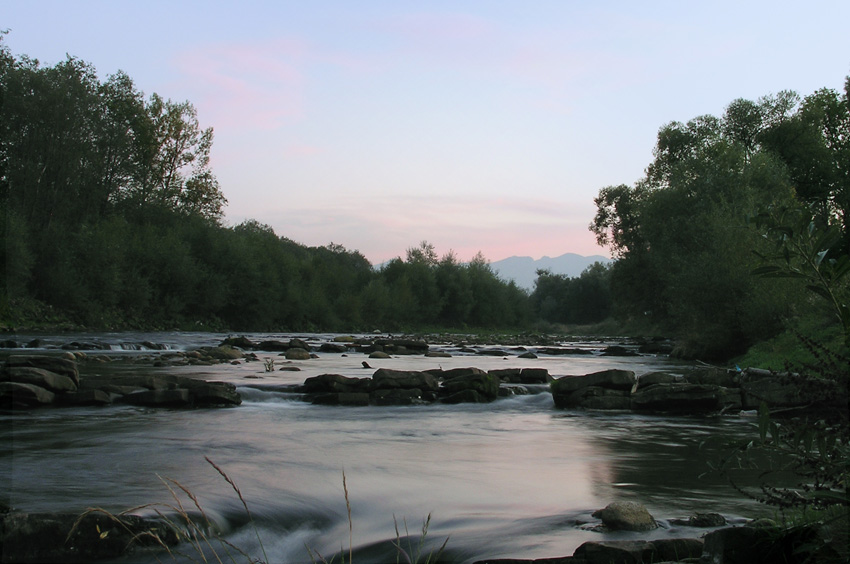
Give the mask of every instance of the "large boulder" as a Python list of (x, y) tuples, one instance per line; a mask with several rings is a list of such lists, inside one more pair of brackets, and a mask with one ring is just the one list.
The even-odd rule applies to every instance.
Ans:
[(55, 394), (41, 387), (30, 384), (15, 382), (0, 382), (0, 407), (7, 408), (24, 408), (42, 406), (52, 404), (55, 399)]
[(601, 541), (593, 541), (587, 542), (578, 547), (574, 553), (572, 562), (584, 564), (643, 564), (669, 562), (670, 563), (695, 560), (701, 557), (703, 550), (703, 543), (702, 539), (684, 538), (674, 538), (676, 539), (638, 540)]
[(579, 407), (587, 409), (604, 410), (628, 410), (631, 406), (630, 394), (628, 390), (619, 390), (594, 386), (590, 386), (575, 391), (567, 396), (559, 396), (557, 403), (558, 407)]
[(654, 562), (654, 548), (651, 542), (643, 540), (630, 540), (626, 541), (593, 541), (584, 543), (575, 550), (573, 557), (584, 564), (608, 564), (612, 563), (623, 564), (638, 564)]
[(478, 369), (475, 369), (465, 374), (461, 374), (450, 377), (446, 377), (442, 385), (441, 394), (447, 397), (454, 396), (460, 392), (473, 391), (478, 395), (477, 401), (490, 401), (498, 399), (500, 379), (492, 374), (484, 372)]
[[(552, 380), (549, 385), (556, 407), (563, 408), (580, 406), (585, 397), (603, 397), (605, 393), (593, 391), (582, 394), (575, 394), (580, 390), (587, 388), (598, 388), (623, 392), (627, 395), (634, 386), (636, 381), (634, 372), (623, 370), (608, 370), (581, 376), (566, 376)], [(617, 399), (618, 404), (612, 409), (624, 409)], [(622, 394), (607, 394), (614, 397)], [(597, 404), (596, 408), (600, 408)]]
[(75, 384), (79, 384), (79, 374), (76, 361), (66, 358), (56, 356), (42, 355), (13, 355), (8, 358), (4, 367), (6, 370), (18, 367), (31, 367), (43, 369), (70, 378)]
[(591, 386), (595, 386), (612, 389), (631, 390), (636, 381), (635, 374), (633, 371), (614, 369), (578, 376), (566, 376), (553, 380), (550, 385), (553, 393), (561, 395), (571, 393), (581, 388)]
[(91, 389), (89, 390), (82, 390), (74, 392), (64, 393), (56, 398), (57, 403), (64, 406), (97, 406), (108, 405), (112, 403), (112, 398), (110, 394), (103, 390)]
[(256, 345), (251, 340), (244, 336), (240, 336), (236, 337), (228, 337), (221, 342), (220, 346), (237, 347), (241, 349), (253, 349)]
[(723, 406), (722, 401), (727, 395), (726, 389), (719, 386), (679, 383), (671, 383), (667, 384), (657, 384), (639, 389), (631, 395), (631, 408), (638, 411), (690, 412), (702, 412), (719, 410)]
[(638, 388), (647, 387), (656, 384), (664, 384), (679, 383), (683, 382), (684, 378), (683, 376), (666, 372), (656, 371), (657, 372), (652, 372), (641, 375), (638, 379)]
[(56, 393), (71, 392), (77, 390), (77, 383), (70, 377), (41, 368), (30, 366), (14, 366), (9, 367), (0, 374), (0, 381), (10, 381), (30, 384), (41, 387)]
[(186, 378), (182, 380), (180, 385), (189, 391), (191, 404), (197, 407), (214, 406), (230, 406), (239, 405), (243, 402), (240, 395), (236, 390), (235, 385), (225, 382), (208, 381)]
[(204, 347), (198, 350), (203, 355), (201, 356), (224, 362), (240, 359), (244, 357), (244, 352), (239, 349), (229, 345), (222, 345), (215, 347)]
[(439, 383), (435, 377), (431, 374), (426, 372), (394, 370), (392, 369), (380, 368), (372, 375), (372, 385), (373, 389), (393, 389), (397, 388), (406, 389), (416, 389), (435, 392), (439, 389)]
[(367, 378), (358, 378), (348, 377), (337, 374), (322, 374), (313, 377), (307, 378), (302, 386), (300, 391), (307, 393), (336, 393), (367, 392), (371, 386), (371, 381)]
[(606, 527), (612, 530), (645, 531), (652, 530), (658, 526), (655, 520), (645, 507), (641, 504), (634, 502), (624, 501), (626, 502), (614, 502), (602, 509), (595, 511), (592, 516), (600, 519)]
[(79, 393), (85, 392), (90, 395), (69, 398), (62, 403), (75, 406), (77, 401), (90, 401), (94, 404), (101, 403), (103, 398), (94, 392), (104, 393), (116, 401), (124, 401), (133, 405), (173, 407), (183, 407), (232, 406), (241, 404), (242, 398), (232, 383), (205, 380), (171, 374), (121, 374), (119, 375), (87, 375), (80, 381)]
[(311, 357), (309, 351), (299, 347), (294, 347), (287, 350), (284, 354), (287, 360), (309, 360)]
[(498, 369), (490, 370), (489, 373), (497, 377), (503, 382), (521, 384), (546, 384), (552, 381), (547, 368), (509, 368), (507, 369)]
[(424, 392), (418, 389), (399, 389), (380, 389), (376, 390), (370, 394), (371, 402), (377, 405), (416, 405), (432, 403), (437, 396), (432, 392)]

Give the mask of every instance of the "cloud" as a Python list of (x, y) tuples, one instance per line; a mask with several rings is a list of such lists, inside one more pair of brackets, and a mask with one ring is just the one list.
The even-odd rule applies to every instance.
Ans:
[(480, 250), (489, 260), (498, 260), (509, 256), (530, 254), (557, 256), (566, 252), (585, 254), (605, 254), (605, 250), (596, 246), (594, 238), (587, 228), (591, 211), (567, 202), (523, 197), (477, 198), (461, 195), (454, 197), (431, 197), (404, 195), (382, 197), (342, 194), (327, 198), (318, 193), (308, 197), (287, 199), (285, 207), (269, 205), (256, 219), (273, 227), (277, 234), (311, 246), (326, 245), (332, 241), (361, 252), (375, 264), (397, 256), (404, 256), (406, 249), (424, 240), (430, 241), (441, 255), (453, 249), (461, 260), (468, 260)]
[(277, 39), (263, 43), (209, 44), (180, 53), (172, 61), (181, 73), (183, 86), (190, 92), (205, 120), (219, 127), (246, 127), (260, 129), (276, 129), (287, 121), (304, 116), (304, 69), (307, 49), (303, 43), (290, 39)]

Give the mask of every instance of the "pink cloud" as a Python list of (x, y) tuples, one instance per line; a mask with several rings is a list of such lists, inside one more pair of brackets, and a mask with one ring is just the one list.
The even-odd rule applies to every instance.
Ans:
[(276, 40), (271, 42), (252, 44), (220, 44), (203, 46), (178, 55), (174, 62), (183, 75), (184, 80), (206, 121), (221, 126), (247, 126), (259, 129), (275, 129), (288, 120), (301, 117), (304, 112), (303, 106), (305, 46), (298, 41), (288, 40)]
[(589, 211), (563, 201), (521, 198), (490, 199), (466, 197), (380, 197), (350, 194), (324, 199), (317, 195), (297, 201), (290, 198), (285, 208), (269, 209), (259, 220), (273, 226), (277, 233), (308, 245), (324, 245), (334, 242), (359, 251), (376, 264), (398, 256), (404, 257), (406, 249), (426, 240), (434, 245), (440, 256), (452, 249), (461, 260), (469, 260), (480, 250), (487, 259), (495, 261), (513, 255), (538, 257), (546, 255), (555, 256), (570, 252), (588, 255), (607, 255), (607, 250), (597, 246), (593, 234), (586, 228), (590, 220)]

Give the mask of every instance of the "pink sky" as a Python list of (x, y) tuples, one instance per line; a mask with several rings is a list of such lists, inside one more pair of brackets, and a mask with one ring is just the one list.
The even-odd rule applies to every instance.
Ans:
[(271, 225), (277, 234), (308, 245), (343, 244), (378, 264), (427, 239), (441, 254), (452, 250), (464, 261), (481, 251), (491, 261), (515, 255), (607, 254), (587, 228), (595, 213), (593, 198), (603, 186), (637, 181), (651, 160), (656, 131), (667, 122), (720, 113), (734, 98), (754, 98), (788, 88), (805, 95), (821, 87), (840, 88), (850, 69), (850, 40), (846, 31), (850, 4), (819, 0), (785, 9), (774, 1), (693, 3), (540, 1), (529, 4), (474, 2), (238, 2), (154, 1), (137, 4), (96, 0), (73, 2), (33, 0), (5, 5), (2, 26), (11, 30), (5, 40), (14, 54), (28, 54), (52, 65), (69, 53), (93, 64), (103, 77), (122, 68), (142, 91), (196, 105), (202, 125), (215, 128), (212, 165), (229, 202), (225, 220), (232, 225), (250, 218)]

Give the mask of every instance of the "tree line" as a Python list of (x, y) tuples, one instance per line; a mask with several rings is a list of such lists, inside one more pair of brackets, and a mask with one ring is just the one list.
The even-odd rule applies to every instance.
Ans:
[[(800, 277), (766, 278), (752, 275), (770, 259), (792, 263), (786, 221), (792, 215), (811, 238), (826, 231), (837, 234), (827, 248), (818, 248), (813, 259), (825, 268), (850, 249), (847, 219), (850, 202), (850, 78), (843, 93), (824, 88), (804, 98), (790, 92), (730, 103), (722, 117), (700, 116), (686, 123), (673, 122), (660, 128), (652, 162), (638, 183), (601, 188), (590, 228), (617, 259), (610, 265), (595, 264), (575, 278), (540, 270), (532, 292), (499, 277), (480, 253), (465, 263), (451, 251), (440, 257), (426, 241), (376, 269), (362, 254), (334, 243), (319, 247), (302, 246), (253, 219), (231, 227), (224, 223), (225, 198), (209, 163), (214, 130), (201, 128), (194, 105), (142, 94), (124, 72), (100, 80), (92, 65), (71, 57), (50, 67), (26, 56), (13, 56), (0, 36), (0, 190), (4, 275), (0, 316), (6, 326), (56, 318), (91, 328), (209, 328), (243, 330), (399, 331), (428, 328), (509, 330), (596, 323), (612, 318), (622, 325), (678, 337), (689, 344), (693, 357), (730, 356), (782, 330), (788, 320), (818, 310)], [(847, 279), (838, 275), (829, 295), (845, 300)]]
[(86, 327), (157, 328), (204, 327), (246, 330), (392, 330), (427, 327), (509, 328), (526, 326), (530, 319), (527, 292), (497, 277), (481, 254), (463, 264), (452, 251), (439, 259), (426, 241), (376, 270), (362, 254), (335, 244), (310, 248), (278, 235), (270, 227), (251, 220), (232, 227), (223, 224), (225, 199), (209, 163), (214, 130), (200, 128), (194, 105), (142, 94), (122, 71), (100, 80), (93, 66), (73, 57), (49, 67), (35, 59), (13, 56), (0, 36), (0, 196), (2, 200), (4, 285), (2, 317), (8, 325), (52, 314)]

